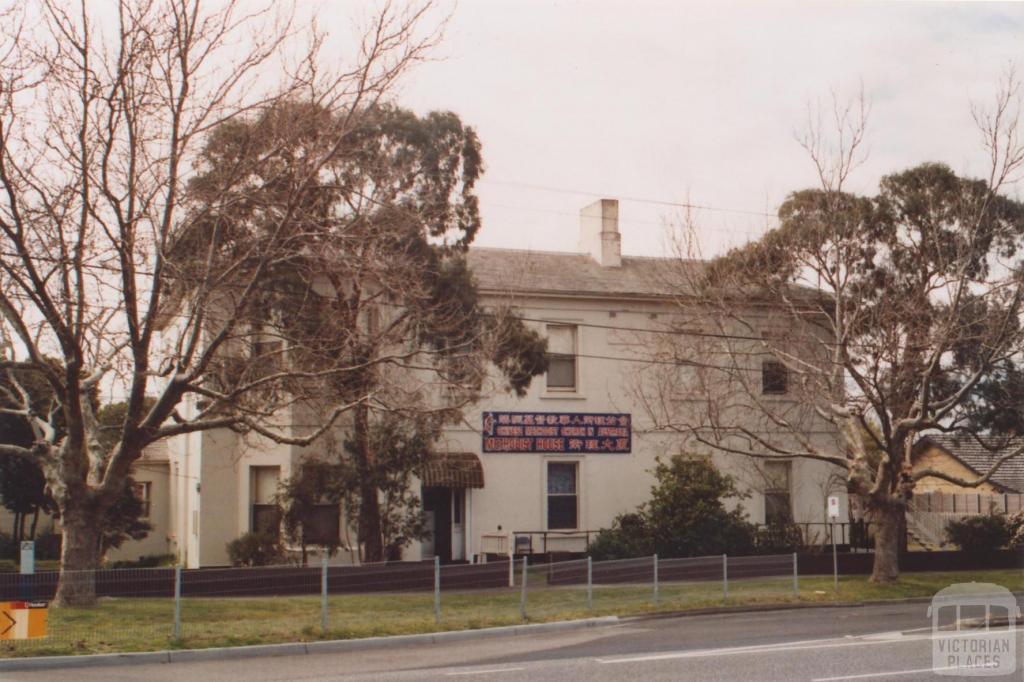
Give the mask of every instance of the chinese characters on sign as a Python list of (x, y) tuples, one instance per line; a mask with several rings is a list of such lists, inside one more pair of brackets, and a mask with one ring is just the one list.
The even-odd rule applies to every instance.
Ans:
[(484, 412), (482, 417), (483, 423), (483, 437), (482, 452), (487, 453), (631, 453), (631, 415), (625, 414), (502, 412)]

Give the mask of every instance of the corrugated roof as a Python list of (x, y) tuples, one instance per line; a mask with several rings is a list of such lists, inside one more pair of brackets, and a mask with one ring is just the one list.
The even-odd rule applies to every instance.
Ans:
[(687, 283), (698, 273), (703, 263), (675, 258), (659, 258), (623, 256), (621, 267), (602, 267), (589, 254), (486, 248), (471, 248), (467, 258), (481, 289), (485, 291), (542, 293), (564, 295), (596, 295), (647, 298), (676, 296), (691, 290)]
[(478, 456), (472, 453), (447, 453), (436, 457), (428, 462), (424, 467), (421, 478), (423, 486), (455, 488), (484, 488), (484, 478), (482, 465)]
[[(928, 435), (923, 439), (939, 447), (979, 474), (985, 474), (999, 457), (1024, 446), (1024, 438), (1011, 439), (1004, 447), (994, 452), (987, 449), (970, 436), (950, 434)], [(1014, 492), (1024, 492), (1024, 454), (1005, 461), (990, 479), (992, 483)]]

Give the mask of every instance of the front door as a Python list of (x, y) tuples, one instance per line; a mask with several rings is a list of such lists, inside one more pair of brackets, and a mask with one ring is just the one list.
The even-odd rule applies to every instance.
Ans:
[(423, 507), (429, 521), (432, 516), (432, 548), (430, 540), (423, 544), (423, 558), (431, 558), (438, 555), (442, 562), (450, 562), (452, 558), (452, 489), (445, 487), (432, 487), (424, 486), (422, 490)]
[(451, 535), (451, 559), (454, 561), (461, 561), (465, 559), (465, 490), (461, 488), (451, 488), (451, 508), (452, 512)]

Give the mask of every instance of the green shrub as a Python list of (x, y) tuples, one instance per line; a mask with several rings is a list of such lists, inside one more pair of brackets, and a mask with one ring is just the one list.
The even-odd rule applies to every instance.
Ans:
[(664, 558), (715, 555), (724, 553), (739, 555), (752, 553), (755, 543), (755, 527), (747, 521), (742, 505), (731, 511), (726, 510), (723, 500), (728, 497), (743, 498), (732, 477), (721, 473), (709, 462), (676, 455), (667, 462), (659, 460), (653, 472), (657, 481), (651, 491), (651, 500), (632, 513), (623, 514), (616, 518), (611, 528), (602, 530), (588, 548), (589, 555), (599, 560), (645, 556), (655, 553)]
[(1024, 510), (1021, 510), (1006, 518), (1006, 524), (1009, 538), (1008, 545), (1012, 549), (1024, 550)]
[(0, 533), (0, 559), (17, 561), (18, 553), (18, 549), (17, 544), (11, 535), (1, 532)]
[(263, 566), (283, 563), (285, 558), (285, 552), (278, 536), (266, 533), (248, 532), (227, 544), (227, 550), (232, 566)]
[(970, 551), (990, 551), (1006, 546), (1010, 540), (1010, 533), (1005, 516), (993, 514), (992, 515), (967, 517), (961, 520), (951, 522), (947, 525), (946, 532), (948, 539), (963, 550)]
[(152, 568), (157, 567), (172, 566), (177, 563), (177, 557), (173, 554), (158, 554), (154, 555), (145, 555), (140, 557), (136, 560), (122, 560), (113, 562), (109, 564), (109, 568), (121, 569), (122, 568)]
[(798, 524), (791, 523), (774, 523), (759, 527), (756, 532), (754, 542), (757, 552), (761, 554), (798, 552), (805, 549), (804, 539)]
[(588, 552), (595, 561), (648, 556), (654, 553), (644, 514), (637, 512), (619, 514), (613, 521), (611, 528), (601, 529), (588, 547)]
[(659, 460), (654, 471), (657, 483), (652, 489), (652, 497), (645, 507), (646, 521), (651, 534), (654, 550), (662, 557), (706, 556), (726, 553), (732, 555), (750, 554), (753, 550), (755, 527), (746, 520), (746, 513), (741, 505), (728, 512), (723, 502), (725, 498), (743, 499), (748, 496), (738, 489), (734, 478), (718, 471), (711, 462), (701, 459), (691, 459), (677, 454), (666, 463)]

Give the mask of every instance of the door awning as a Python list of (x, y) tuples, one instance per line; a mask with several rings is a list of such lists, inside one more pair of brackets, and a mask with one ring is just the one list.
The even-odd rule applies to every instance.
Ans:
[(427, 463), (424, 467), (422, 475), (422, 482), (424, 486), (433, 487), (461, 488), (484, 488), (483, 468), (478, 455), (471, 453), (447, 453), (438, 455)]

